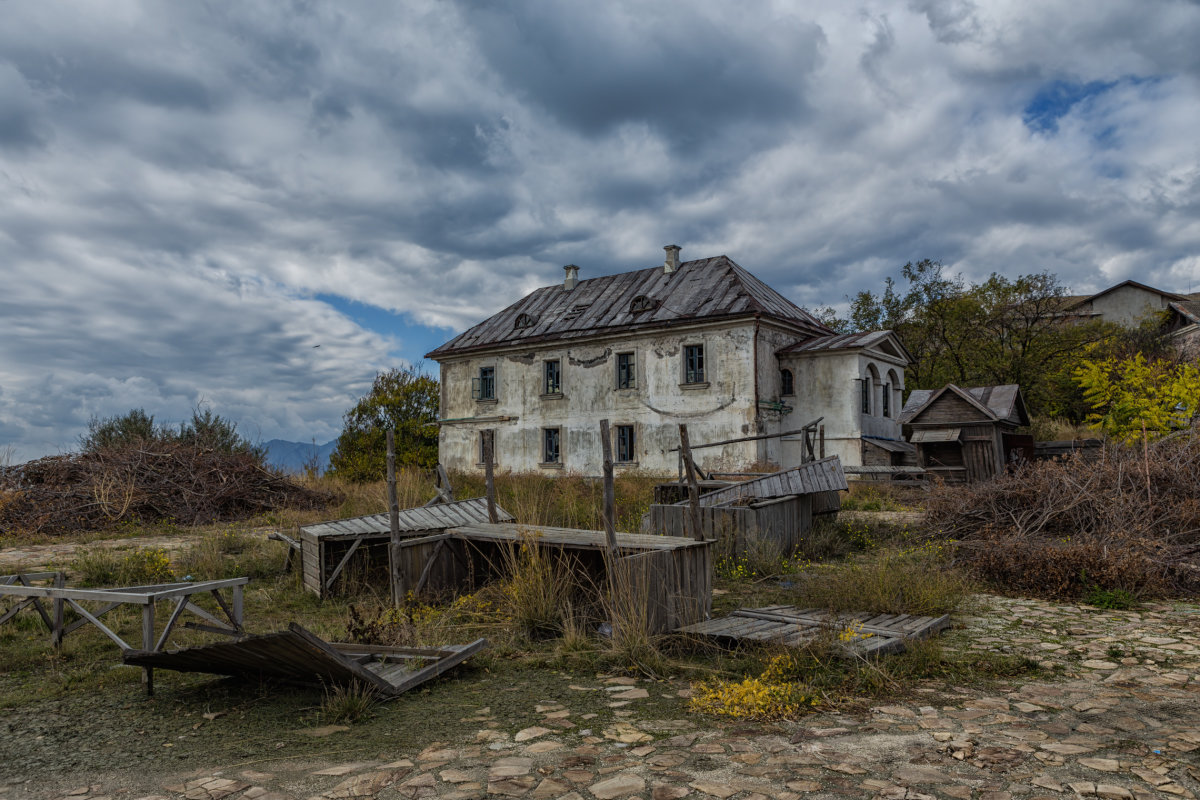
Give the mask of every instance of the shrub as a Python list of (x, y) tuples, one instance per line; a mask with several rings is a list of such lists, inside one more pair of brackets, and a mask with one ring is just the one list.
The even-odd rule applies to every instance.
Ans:
[(691, 710), (703, 713), (749, 719), (781, 719), (793, 717), (817, 704), (817, 699), (805, 686), (794, 679), (794, 664), (790, 655), (780, 654), (770, 659), (763, 671), (758, 676), (748, 676), (739, 681), (720, 679), (696, 683), (692, 687), (693, 695), (689, 703)]
[(352, 724), (368, 718), (380, 699), (374, 688), (359, 682), (353, 682), (346, 685), (338, 685), (325, 690), (320, 712), (321, 720), (327, 724)]
[(173, 582), (176, 576), (170, 565), (170, 561), (165, 549), (141, 548), (129, 551), (101, 548), (81, 550), (69, 564), (69, 570), (78, 575), (80, 584), (84, 586), (106, 587), (143, 585)]
[(233, 530), (207, 532), (192, 546), (180, 553), (177, 559), (178, 572), (195, 580), (215, 580), (236, 577), (246, 577), (258, 579), (275, 577), (282, 572), (286, 553), (286, 545)]

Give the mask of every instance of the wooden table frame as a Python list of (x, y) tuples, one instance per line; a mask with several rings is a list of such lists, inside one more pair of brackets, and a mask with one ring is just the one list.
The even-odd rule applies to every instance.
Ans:
[[(23, 609), (33, 607), (51, 632), (51, 643), (58, 648), (66, 635), (90, 623), (96, 627), (124, 651), (135, 649), (101, 621), (101, 617), (123, 604), (139, 605), (142, 609), (142, 650), (154, 652), (162, 649), (183, 612), (188, 610), (208, 624), (189, 623), (188, 626), (211, 632), (232, 635), (243, 635), (243, 590), (250, 578), (244, 577), (211, 581), (161, 584), (128, 587), (87, 589), (66, 587), (64, 572), (40, 572), (0, 576), (0, 597), (11, 596), (20, 600), (0, 617), (0, 624), (13, 618)], [(159, 600), (173, 600), (175, 605), (161, 633), (155, 637), (155, 606)], [(207, 592), (212, 595), (227, 619), (223, 620), (195, 604), (191, 596)], [(82, 618), (64, 625), (64, 610), (69, 605)], [(147, 667), (145, 679), (149, 693), (153, 694), (153, 672)], [(97, 602), (103, 604), (98, 610), (90, 611), (83, 606), (82, 602)], [(220, 593), (229, 588), (231, 596), (228, 602)], [(37, 586), (33, 584), (52, 580), (53, 586)], [(51, 600), (51, 612), (46, 610), (42, 600)]]

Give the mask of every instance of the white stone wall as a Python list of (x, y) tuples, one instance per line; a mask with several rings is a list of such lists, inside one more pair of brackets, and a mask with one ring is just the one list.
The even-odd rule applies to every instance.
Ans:
[[(753, 322), (674, 329), (663, 334), (616, 337), (576, 344), (548, 343), (520, 350), (450, 359), (441, 364), (443, 424), (440, 433), (440, 459), (450, 469), (473, 470), (479, 467), (479, 432), (487, 428), (496, 430), (497, 469), (516, 471), (571, 471), (593, 476), (601, 473), (602, 454), (598, 422), (606, 417), (612, 426), (635, 426), (637, 462), (617, 467), (673, 475), (677, 469), (678, 423), (687, 422), (692, 443), (709, 442), (755, 434)], [(704, 469), (740, 469), (759, 458), (757, 443), (751, 442), (697, 451), (697, 460)], [(703, 343), (707, 386), (683, 387), (683, 346)], [(471, 399), (472, 381), (482, 365), (496, 367), (497, 400), (490, 402)], [(617, 353), (635, 352), (638, 388), (617, 390)], [(561, 467), (542, 465), (544, 427), (561, 427)], [(543, 363), (549, 359), (560, 359), (563, 390), (560, 397), (543, 397)], [(776, 370), (773, 356), (764, 369)]]
[(1124, 286), (1091, 301), (1088, 305), (1093, 313), (1099, 314), (1104, 321), (1128, 327), (1135, 327), (1149, 314), (1165, 310), (1170, 301), (1162, 295), (1133, 286)]

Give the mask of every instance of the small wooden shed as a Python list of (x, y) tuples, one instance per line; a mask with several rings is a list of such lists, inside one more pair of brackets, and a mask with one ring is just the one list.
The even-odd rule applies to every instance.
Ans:
[[(388, 587), (387, 573), (389, 560), (390, 527), (389, 514), (383, 513), (310, 525), (300, 528), (303, 585), (320, 596), (326, 596), (349, 569), (351, 573), (380, 572), (373, 584)], [(474, 498), (402, 510), (399, 514), (399, 531), (406, 537), (431, 535), (457, 526), (489, 522), (486, 498)], [(512, 515), (497, 506), (497, 514), (501, 522), (516, 521)]]
[[(810, 529), (815, 515), (837, 512), (840, 508), (840, 492), (849, 488), (839, 458), (835, 456), (803, 464), (797, 467), (715, 489), (699, 497), (701, 529), (705, 538), (716, 540), (718, 555), (736, 555), (756, 544), (769, 544), (783, 554), (791, 554)], [(688, 526), (689, 507), (686, 501), (678, 504), (651, 504), (644, 532), (674, 536), (691, 536)]]
[(1018, 428), (1029, 425), (1030, 420), (1018, 384), (965, 388), (948, 384), (937, 390), (916, 390), (911, 393), (900, 418), (909, 441), (916, 446), (918, 463), (929, 474), (938, 476), (948, 482), (971, 482), (987, 480), (1002, 472), (1008, 463), (1019, 461), (1032, 446), (1031, 436), (1017, 434)]

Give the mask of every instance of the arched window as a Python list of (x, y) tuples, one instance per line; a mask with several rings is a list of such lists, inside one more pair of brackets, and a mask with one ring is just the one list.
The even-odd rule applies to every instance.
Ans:
[(514, 324), (514, 329), (520, 329), (532, 327), (537, 324), (537, 318), (534, 316), (527, 313), (522, 313), (518, 315)]
[(891, 418), (896, 416), (899, 410), (899, 397), (902, 390), (902, 385), (901, 380), (894, 370), (889, 370), (887, 376), (887, 381), (884, 385), (883, 390), (883, 416)]
[(873, 364), (867, 364), (867, 373), (861, 380), (861, 405), (862, 413), (869, 415), (873, 414), (875, 410), (873, 401), (875, 385), (879, 383), (879, 375)]
[(631, 301), (630, 308), (630, 313), (635, 314), (653, 310), (658, 307), (659, 302), (645, 295), (638, 295)]
[(788, 369), (783, 369), (780, 371), (781, 379), (781, 396), (790, 396), (794, 395), (794, 380), (792, 371)]

